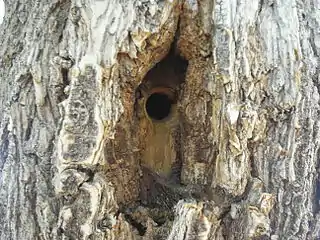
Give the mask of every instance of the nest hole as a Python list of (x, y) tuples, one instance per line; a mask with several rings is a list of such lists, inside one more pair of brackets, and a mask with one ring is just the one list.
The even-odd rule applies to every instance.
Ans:
[(167, 56), (159, 62), (152, 68), (149, 71), (144, 78), (143, 83), (139, 87), (139, 89), (145, 89), (147, 93), (145, 103), (145, 112), (151, 119), (156, 121), (167, 120), (169, 116), (173, 110), (173, 105), (176, 104), (180, 86), (185, 81), (186, 73), (188, 65), (188, 61), (182, 58), (175, 49), (174, 44), (172, 46)]
[(152, 94), (151, 94), (148, 98), (146, 102), (146, 111), (149, 117), (154, 120), (163, 120), (169, 116), (171, 111), (173, 102), (167, 94), (162, 92), (157, 92)]

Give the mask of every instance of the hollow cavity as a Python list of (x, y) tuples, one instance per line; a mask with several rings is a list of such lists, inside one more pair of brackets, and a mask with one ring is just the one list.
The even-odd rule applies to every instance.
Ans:
[(168, 95), (164, 93), (152, 93), (148, 98), (146, 102), (146, 111), (149, 117), (155, 120), (162, 120), (169, 116), (169, 115), (171, 111), (172, 101)]

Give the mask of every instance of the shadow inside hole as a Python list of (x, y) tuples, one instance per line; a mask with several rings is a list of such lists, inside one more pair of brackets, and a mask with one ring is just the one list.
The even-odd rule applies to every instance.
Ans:
[(144, 79), (144, 83), (151, 83), (152, 87), (162, 86), (163, 87), (170, 87), (174, 88), (178, 86), (185, 81), (186, 73), (188, 66), (188, 61), (183, 58), (176, 53), (172, 47), (167, 56), (159, 62), (152, 68), (149, 70)]
[(168, 117), (170, 114), (173, 102), (167, 94), (163, 93), (152, 93), (148, 98), (146, 102), (146, 111), (148, 115), (148, 116), (154, 120), (162, 120)]

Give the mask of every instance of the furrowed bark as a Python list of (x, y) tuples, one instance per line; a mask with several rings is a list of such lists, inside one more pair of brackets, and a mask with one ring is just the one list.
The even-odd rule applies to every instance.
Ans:
[[(316, 239), (320, 236), (319, 148), (319, 103), (320, 5), (316, 0), (304, 1), (211, 1), (207, 0), (197, 1), (38, 1), (26, 2), (20, 1), (6, 1), (6, 14), (0, 29), (0, 175), (0, 239), (231, 239)], [(166, 97), (171, 114), (162, 120), (155, 120), (149, 109), (156, 105), (148, 102), (152, 95)]]

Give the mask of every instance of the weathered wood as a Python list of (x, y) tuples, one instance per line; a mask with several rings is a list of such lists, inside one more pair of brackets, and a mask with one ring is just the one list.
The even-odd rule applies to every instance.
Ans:
[[(12, 1), (6, 0), (6, 16), (0, 27), (0, 239), (206, 239), (318, 239), (320, 235), (319, 132), (319, 105), (320, 5), (317, 0), (239, 1), (220, 0), (152, 1), (72, 1)], [(170, 88), (174, 97), (171, 116), (158, 123), (149, 117), (144, 107), (154, 87)], [(146, 74), (167, 56), (174, 60), (153, 74)]]

